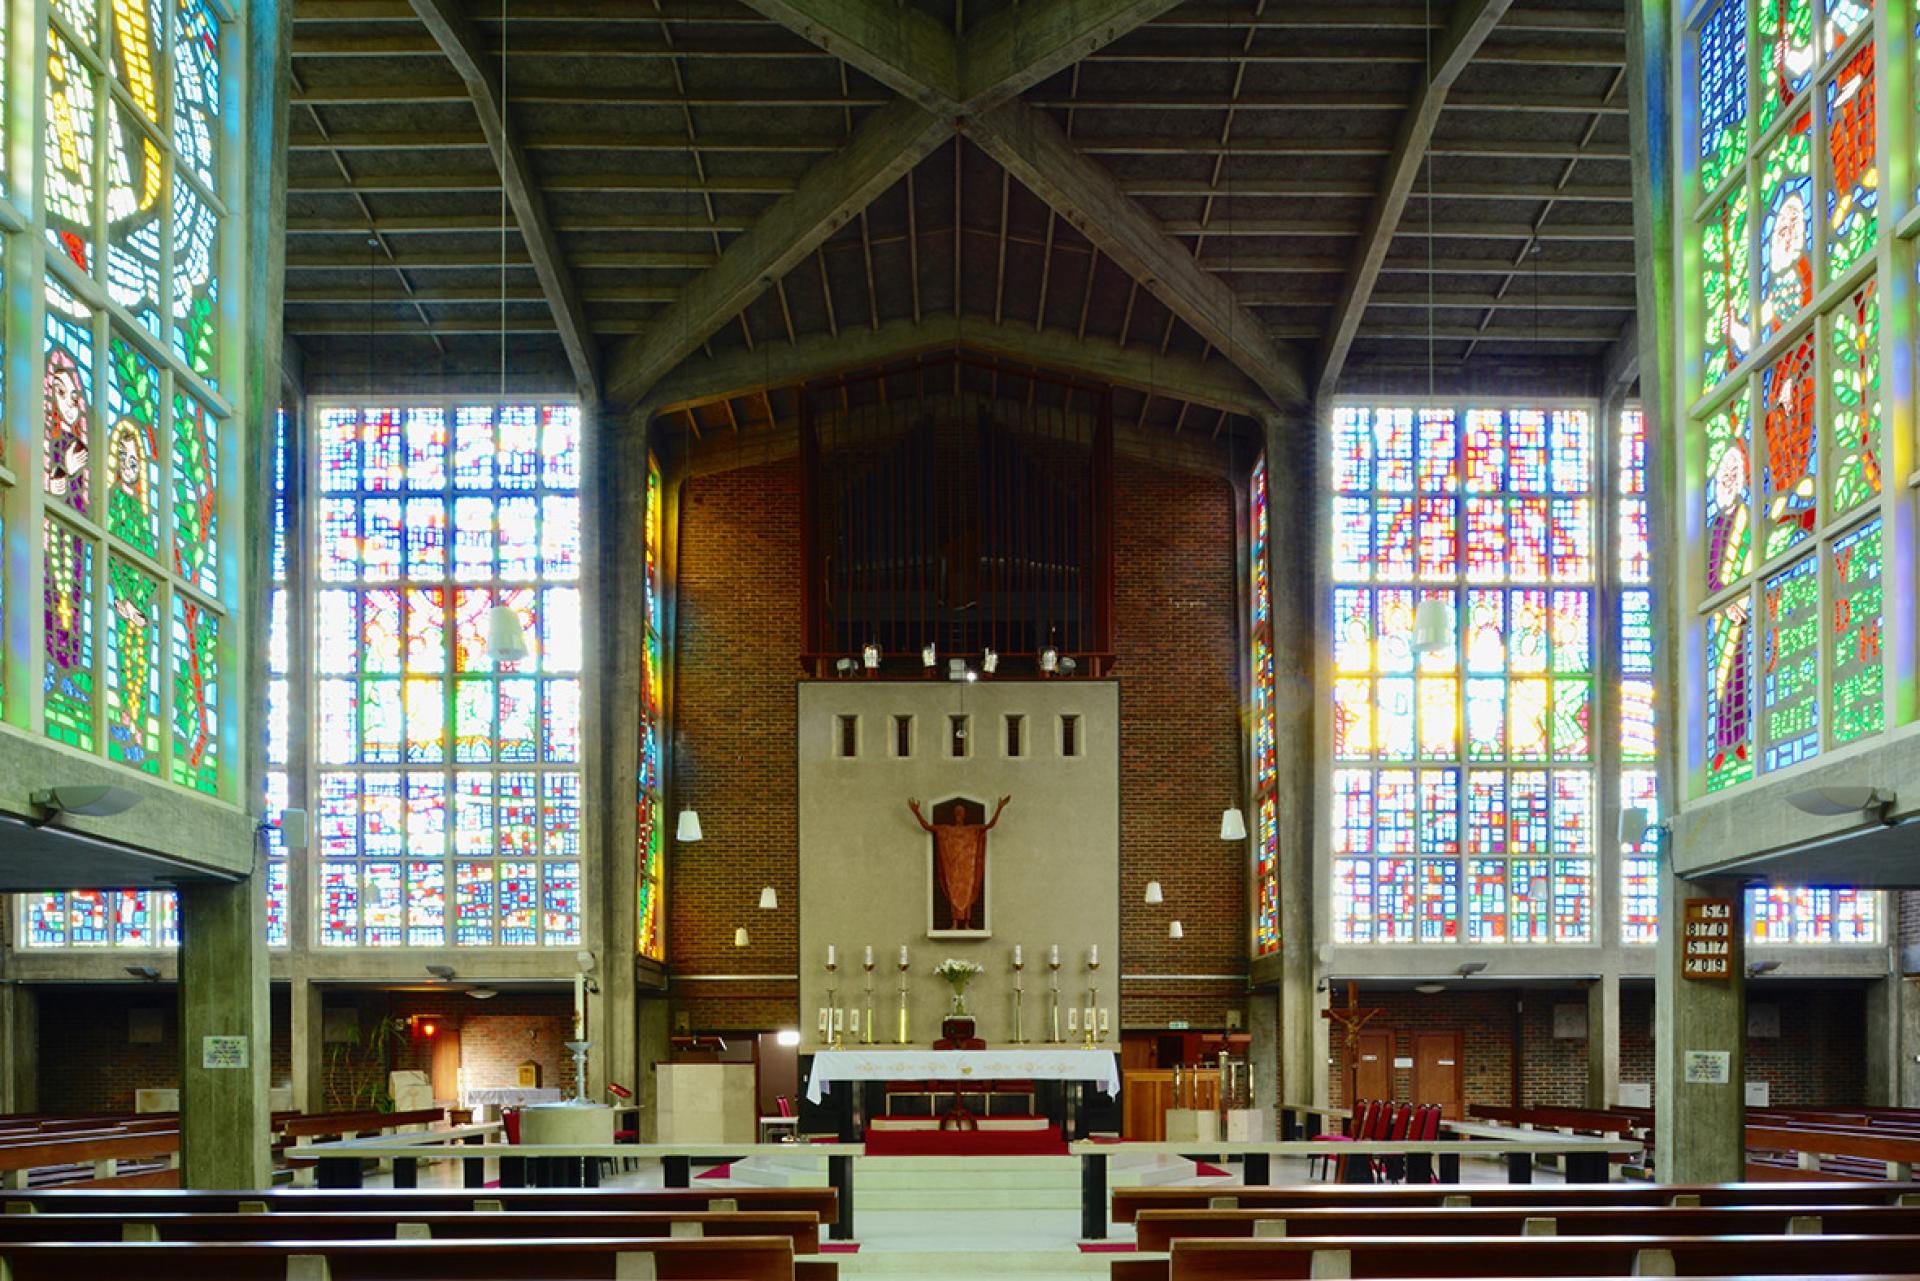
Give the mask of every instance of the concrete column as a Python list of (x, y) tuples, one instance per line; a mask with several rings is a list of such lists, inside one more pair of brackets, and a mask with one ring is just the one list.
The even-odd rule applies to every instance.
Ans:
[(1866, 1061), (1866, 1102), (1871, 1106), (1909, 1107), (1920, 1092), (1920, 1035), (1920, 981), (1895, 974), (1869, 985), (1867, 998)]
[(290, 1037), (293, 1101), (295, 1110), (310, 1114), (325, 1111), (324, 991), (320, 986), (303, 977), (295, 976), (290, 983)]
[[(1656, 1094), (1656, 1178), (1661, 1182), (1724, 1182), (1745, 1179), (1745, 1088), (1746, 1002), (1744, 944), (1746, 929), (1743, 884), (1730, 880), (1689, 881), (1674, 874), (1664, 857), (1660, 883), (1660, 918), (1664, 926), (1658, 946), (1655, 1017)], [(1694, 980), (1681, 977), (1686, 935), (1682, 922), (1684, 901), (1690, 898), (1726, 899), (1734, 905), (1727, 980)], [(1689, 1060), (1701, 1055), (1725, 1055), (1724, 1082), (1688, 1082)]]
[[(183, 1063), (181, 1077), (181, 1186), (202, 1189), (260, 1189), (270, 1183), (268, 1074), (270, 1061), (268, 957), (264, 934), (265, 907), (257, 875), (236, 883), (194, 882), (180, 886), (180, 1014)], [(206, 1067), (211, 1038), (241, 1038), (235, 1057), (245, 1056), (243, 1067)]]
[(1282, 1088), (1281, 1047), (1279, 1041), (1279, 997), (1272, 989), (1257, 989), (1248, 994), (1249, 1066), (1254, 1107), (1266, 1109), (1277, 1125), (1279, 1103), (1286, 1100)]
[(670, 1053), (670, 1004), (664, 993), (648, 992), (637, 1000), (635, 1010), (637, 1077), (633, 1084), (637, 1101), (640, 1105), (640, 1137), (642, 1142), (655, 1142), (658, 1134), (658, 1096), (655, 1067), (668, 1060)]
[(29, 1112), (38, 1110), (38, 998), (34, 990), (15, 981), (0, 983), (0, 1036), (4, 1036), (4, 1045), (0, 1047), (0, 1113)]
[(1588, 985), (1588, 1073), (1587, 1106), (1597, 1108), (1609, 1108), (1617, 1105), (1620, 1074), (1620, 981), (1617, 973), (1608, 973)]
[(1900, 990), (1898, 1010), (1896, 1045), (1899, 1069), (1897, 1074), (1898, 1090), (1895, 1101), (1899, 1107), (1920, 1107), (1920, 979), (1902, 978), (1897, 980)]

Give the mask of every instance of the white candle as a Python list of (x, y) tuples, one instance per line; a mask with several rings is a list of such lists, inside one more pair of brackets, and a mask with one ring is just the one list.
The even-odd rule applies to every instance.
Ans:
[(1059, 944), (1051, 945), (1049, 962), (1053, 967), (1058, 967), (1060, 960)]
[(574, 1036), (576, 1040), (585, 1040), (585, 972), (576, 972), (574, 984)]
[(909, 956), (908, 947), (903, 944), (899, 950), (899, 966), (903, 968), (909, 964)]
[(834, 967), (836, 963), (836, 953), (834, 945), (829, 944), (826, 951), (826, 965), (830, 968)]
[(874, 964), (874, 953), (871, 945), (866, 945), (864, 953), (864, 964), (866, 968), (872, 968)]
[(1099, 952), (1097, 944), (1092, 944), (1089, 950), (1088, 962), (1091, 967), (1097, 967), (1099, 962)]
[(1023, 963), (1022, 949), (1020, 945), (1016, 944), (1014, 951), (1013, 957), (1015, 968), (1020, 967)]

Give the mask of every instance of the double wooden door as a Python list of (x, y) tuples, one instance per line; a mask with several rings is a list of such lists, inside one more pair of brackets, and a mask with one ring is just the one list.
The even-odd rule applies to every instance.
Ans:
[[(1457, 1030), (1419, 1030), (1408, 1033), (1411, 1052), (1411, 1080), (1408, 1098), (1415, 1105), (1438, 1103), (1446, 1119), (1464, 1118), (1464, 1083), (1463, 1032)], [(1396, 1062), (1399, 1034), (1390, 1028), (1365, 1028), (1358, 1035), (1352, 1100), (1398, 1100)]]

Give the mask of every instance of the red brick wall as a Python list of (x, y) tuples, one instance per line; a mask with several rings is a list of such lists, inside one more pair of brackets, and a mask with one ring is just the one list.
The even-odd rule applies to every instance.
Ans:
[[(1416, 1030), (1460, 1031), (1463, 1035), (1465, 1103), (1503, 1105), (1513, 1101), (1512, 1076), (1514, 1057), (1515, 1003), (1522, 995), (1511, 990), (1451, 991), (1428, 995), (1408, 991), (1372, 992), (1360, 989), (1361, 1007), (1382, 1010), (1367, 1024), (1368, 1030), (1391, 1029), (1395, 1034), (1395, 1056), (1411, 1056), (1411, 1033)], [(1343, 1036), (1336, 1025), (1330, 1037), (1330, 1094), (1333, 1106), (1347, 1105), (1347, 1061)], [(1394, 1072), (1395, 1096), (1403, 1100), (1411, 1095), (1411, 1071), (1400, 1069)], [(1546, 994), (1529, 992), (1523, 998), (1529, 1005)], [(1345, 994), (1340, 992), (1335, 1007), (1345, 1006)]]
[[(434, 1021), (442, 1035), (457, 1031), (460, 1038), (461, 1063), (471, 1086), (511, 1086), (517, 1083), (518, 1064), (530, 1058), (542, 1066), (542, 1085), (572, 1092), (574, 1067), (563, 1043), (571, 1037), (572, 992), (504, 992), (483, 1002), (466, 996), (462, 991), (375, 992), (330, 995), (328, 1007), (355, 1006), (363, 1029), (380, 1017)], [(431, 1071), (433, 1040), (411, 1028), (393, 1042), (384, 1069)], [(347, 1107), (342, 1086), (351, 1076), (346, 1064), (326, 1070), (329, 1108)], [(342, 1054), (350, 1061), (362, 1057), (328, 1046), (328, 1061)]]
[[(795, 759), (797, 659), (802, 650), (799, 465), (794, 459), (688, 480), (681, 490), (674, 667), (676, 727), (669, 758), (675, 806), (691, 806), (702, 814), (704, 839), (700, 844), (669, 846), (668, 945), (671, 967), (687, 974), (792, 974), (797, 964), (797, 792)], [(735, 1031), (793, 1026), (798, 996), (792, 980), (675, 984), (675, 1014), (695, 1030)], [(783, 911), (758, 911), (759, 890), (768, 883), (776, 887)], [(750, 946), (742, 951), (732, 945), (739, 925), (750, 929)]]
[[(1769, 1082), (1771, 1102), (1779, 1106), (1854, 1106), (1866, 1103), (1866, 990), (1864, 986), (1771, 991), (1762, 983), (1748, 988), (1749, 1005), (1777, 1005), (1780, 1013), (1780, 1037), (1747, 1039), (1748, 1080)], [(1651, 987), (1638, 987), (1622, 992), (1621, 1080), (1652, 1082), (1656, 1079), (1652, 1035), (1654, 996)]]
[[(1220, 809), (1243, 800), (1234, 498), (1227, 481), (1120, 460), (1116, 467), (1115, 674), (1121, 685), (1122, 971), (1137, 974), (1241, 974), (1246, 969), (1246, 852), (1217, 838)], [(797, 902), (797, 802), (794, 759), (796, 658), (800, 651), (799, 465), (789, 460), (687, 481), (680, 508), (675, 673), (674, 803), (701, 810), (705, 840), (670, 850), (669, 959), (679, 974), (793, 973), (798, 930), (791, 915), (756, 910), (760, 886), (775, 885), (783, 904)], [(796, 998), (790, 981), (703, 983), (675, 982), (675, 1016), (693, 1030), (736, 1031), (791, 1026)], [(1161, 1026), (1174, 1017), (1216, 1027), (1242, 1005), (1243, 982), (1190, 981), (1131, 983), (1121, 993), (1127, 1026)], [(1149, 908), (1140, 898), (1148, 879), (1161, 880), (1167, 903)], [(732, 948), (735, 927), (749, 927), (751, 947)], [(1168, 940), (1167, 925), (1181, 919), (1185, 940)]]
[[(172, 987), (124, 984), (93, 986), (43, 986), (38, 989), (38, 1110), (51, 1113), (131, 1112), (136, 1089), (178, 1087), (181, 1061), (176, 992)], [(270, 1086), (290, 1085), (289, 1009), (284, 990), (276, 990), (271, 996)], [(131, 1043), (129, 1021), (135, 1010), (156, 1010), (160, 1015), (161, 1039), (158, 1043)]]

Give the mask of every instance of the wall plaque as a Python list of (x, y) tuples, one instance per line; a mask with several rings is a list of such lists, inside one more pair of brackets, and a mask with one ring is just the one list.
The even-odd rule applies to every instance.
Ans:
[(211, 1036), (203, 1036), (202, 1068), (207, 1069), (245, 1069), (249, 1066), (248, 1038), (244, 1036)]
[(1737, 919), (1736, 905), (1732, 900), (1715, 898), (1689, 898), (1684, 901), (1682, 973), (1684, 978), (1701, 981), (1725, 981), (1731, 978), (1734, 924)]

